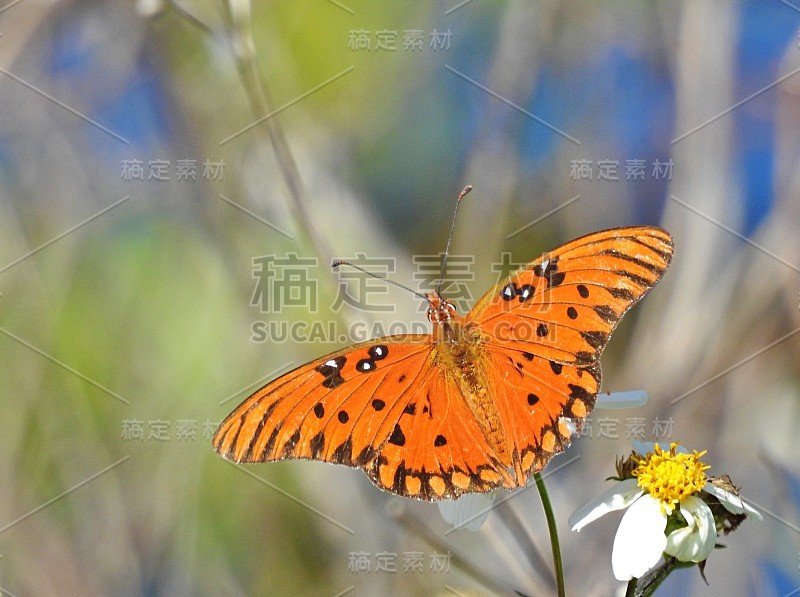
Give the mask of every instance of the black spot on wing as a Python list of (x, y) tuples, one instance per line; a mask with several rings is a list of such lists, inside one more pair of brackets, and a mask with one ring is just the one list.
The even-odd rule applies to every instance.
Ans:
[[(640, 286), (646, 289), (652, 287), (654, 282), (638, 275), (624, 270), (615, 270), (614, 273), (618, 274), (627, 278), (635, 283)], [(660, 272), (658, 275), (660, 276)]]
[(283, 446), (282, 457), (286, 458), (291, 456), (300, 438), (300, 429), (298, 429), (287, 441)]
[(275, 446), (279, 430), (280, 429), (276, 427), (272, 432), (265, 446), (260, 459), (263, 460), (266, 456), (268, 454), (272, 452)]
[(615, 258), (633, 263), (642, 268), (652, 272), (655, 276), (660, 276), (663, 268), (651, 263), (645, 261), (634, 256), (625, 254), (615, 250), (607, 250), (597, 253), (601, 255), (613, 255)]
[(604, 346), (608, 339), (608, 335), (601, 331), (591, 331), (587, 332), (581, 332), (581, 335), (586, 342), (594, 349), (598, 349)]
[(374, 360), (370, 359), (362, 359), (357, 362), (356, 366), (356, 370), (362, 373), (370, 372), (375, 370), (376, 368)]
[(584, 387), (578, 385), (570, 384), (566, 384), (570, 390), (569, 397), (582, 400), (586, 402), (590, 401), (593, 397)]
[(394, 429), (388, 441), (390, 443), (397, 446), (401, 447), (405, 445), (406, 439), (399, 424), (396, 424)]
[(344, 380), (341, 376), (341, 371), (345, 364), (347, 359), (343, 356), (341, 356), (331, 359), (321, 364), (314, 369), (325, 378), (322, 383), (323, 387), (332, 389), (342, 384)]
[(356, 458), (354, 458), (352, 464), (356, 466), (362, 466), (374, 459), (377, 454), (376, 450), (371, 446), (367, 446), (360, 452)]
[(316, 369), (321, 375), (328, 376), (334, 373), (341, 371), (347, 360), (345, 356), (339, 356), (317, 366)]
[(559, 375), (561, 374), (563, 367), (564, 366), (560, 364), (553, 361), (550, 361), (550, 367), (554, 374)]
[(340, 446), (335, 449), (332, 455), (332, 460), (339, 463), (346, 464), (352, 464), (352, 441), (349, 436)]
[(321, 403), (317, 403), (314, 407), (313, 411), (315, 415), (318, 419), (322, 419), (324, 417), (325, 411), (324, 407)]
[(619, 318), (614, 310), (610, 306), (606, 305), (598, 305), (593, 307), (594, 310), (600, 318), (607, 323), (615, 323)]
[(402, 495), (405, 491), (405, 479), (407, 470), (405, 466), (405, 460), (399, 464), (395, 472), (392, 489), (394, 492)]
[(322, 453), (324, 451), (325, 443), (324, 431), (320, 431), (310, 440), (311, 458), (318, 458)]
[(522, 363), (514, 361), (514, 359), (510, 356), (507, 357), (512, 366), (514, 366), (516, 371), (521, 376), (519, 377), (524, 378), (524, 373), (522, 373), (522, 369), (523, 367)]
[(515, 283), (510, 282), (502, 289), (500, 295), (503, 300), (509, 301), (516, 297), (519, 292)]
[(549, 288), (560, 285), (564, 281), (566, 274), (558, 271), (558, 256), (557, 256), (535, 266), (532, 270), (536, 276), (546, 278)]
[(447, 444), (447, 441), (444, 435), (438, 434), (440, 435), (437, 435), (434, 441), (434, 446), (439, 447), (441, 447)]
[[(253, 449), (264, 427), (270, 412), (278, 404), (276, 402), (269, 406), (267, 413), (262, 418), (257, 427), (255, 432), (252, 434), (244, 460), (249, 461), (254, 459)], [(239, 427), (230, 446), (234, 447), (235, 446), (246, 416), (242, 415)]]
[(372, 404), (373, 409), (376, 411), (381, 411), (385, 407), (385, 403), (383, 400), (379, 399), (373, 399)]
[(344, 383), (344, 379), (338, 374), (335, 374), (323, 380), (322, 385), (327, 388), (333, 389)]
[(627, 301), (633, 301), (634, 297), (632, 292), (626, 288), (621, 288), (607, 287), (606, 289), (609, 294), (616, 299), (621, 299)]
[[(268, 419), (280, 402), (277, 400), (268, 406), (257, 427), (255, 432), (251, 436), (248, 448), (245, 453), (244, 461), (250, 461), (255, 460), (256, 456), (253, 452), (256, 443)], [(245, 414), (240, 417), (240, 423), (232, 442), (231, 443), (231, 450), (235, 447), (240, 432), (241, 432), (246, 416)]]
[(377, 361), (384, 359), (389, 353), (387, 345), (377, 345), (371, 347), (368, 351), (369, 356), (372, 360)]
[(534, 286), (530, 284), (525, 284), (520, 287), (518, 292), (518, 296), (520, 303), (524, 303), (532, 297), (534, 293)]

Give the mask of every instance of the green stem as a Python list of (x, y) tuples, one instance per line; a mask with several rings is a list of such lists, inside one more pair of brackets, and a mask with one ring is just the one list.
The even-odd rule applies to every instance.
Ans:
[(626, 589), (625, 597), (634, 597), (636, 594), (637, 584), (638, 578), (634, 577), (630, 579), (630, 580), (627, 586), (627, 591)]
[(683, 563), (671, 557), (666, 557), (663, 563), (640, 578), (633, 578), (629, 581), (626, 593), (626, 597), (651, 597), (672, 571), (678, 568), (691, 567), (695, 565), (694, 563)]
[(644, 577), (640, 579), (638, 597), (651, 597), (659, 586), (663, 583), (672, 571), (679, 568), (693, 567), (695, 563), (686, 563), (680, 562), (672, 557), (666, 557), (664, 562), (657, 568), (649, 573)]
[(555, 573), (559, 597), (565, 597), (565, 586), (562, 561), (557, 529), (555, 518), (550, 500), (543, 479), (539, 473), (535, 473), (534, 477), (541, 499), (547, 522), (553, 556)]

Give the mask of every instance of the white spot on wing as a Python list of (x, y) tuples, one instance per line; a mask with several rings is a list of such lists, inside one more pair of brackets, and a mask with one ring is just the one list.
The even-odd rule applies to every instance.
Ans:
[(575, 423), (571, 418), (565, 417), (561, 417), (560, 420), (564, 421), (570, 431), (571, 435), (575, 435), (577, 432), (577, 427)]

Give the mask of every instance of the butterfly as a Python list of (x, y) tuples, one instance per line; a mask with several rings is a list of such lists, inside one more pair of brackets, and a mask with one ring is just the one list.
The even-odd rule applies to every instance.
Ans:
[(656, 284), (669, 266), (674, 247), (671, 235), (658, 227), (640, 226), (606, 230), (578, 238), (532, 261), (489, 290), (464, 317), (457, 315), (455, 304), (435, 291), (424, 294), (432, 333), (388, 336), (353, 345), (320, 358), (280, 376), (249, 396), (219, 425), (212, 446), (222, 457), (241, 464), (292, 459), (311, 459), (361, 468), (375, 485), (396, 495), (430, 501), (456, 498), (462, 494), (525, 486), (532, 474), (542, 470), (553, 457), (565, 449), (592, 409), (601, 384), (600, 356), (621, 316)]

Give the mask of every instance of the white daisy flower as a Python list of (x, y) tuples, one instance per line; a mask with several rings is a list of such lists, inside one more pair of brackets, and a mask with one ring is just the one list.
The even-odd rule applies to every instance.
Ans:
[[(634, 577), (640, 578), (657, 564), (664, 553), (685, 562), (702, 562), (708, 557), (716, 545), (717, 535), (716, 523), (710, 507), (698, 496), (701, 491), (714, 495), (727, 510), (734, 514), (747, 513), (762, 521), (762, 516), (733, 493), (708, 482), (705, 472), (710, 467), (699, 460), (706, 452), (690, 452), (673, 443), (668, 452), (663, 452), (658, 444), (645, 444), (636, 442), (632, 463), (636, 466), (629, 472), (634, 478), (626, 478), (591, 502), (573, 513), (569, 520), (572, 530), (579, 531), (589, 523), (609, 512), (627, 508), (615, 537), (612, 553), (612, 568), (616, 579), (627, 581)], [(675, 510), (685, 524), (666, 534), (668, 520)]]

